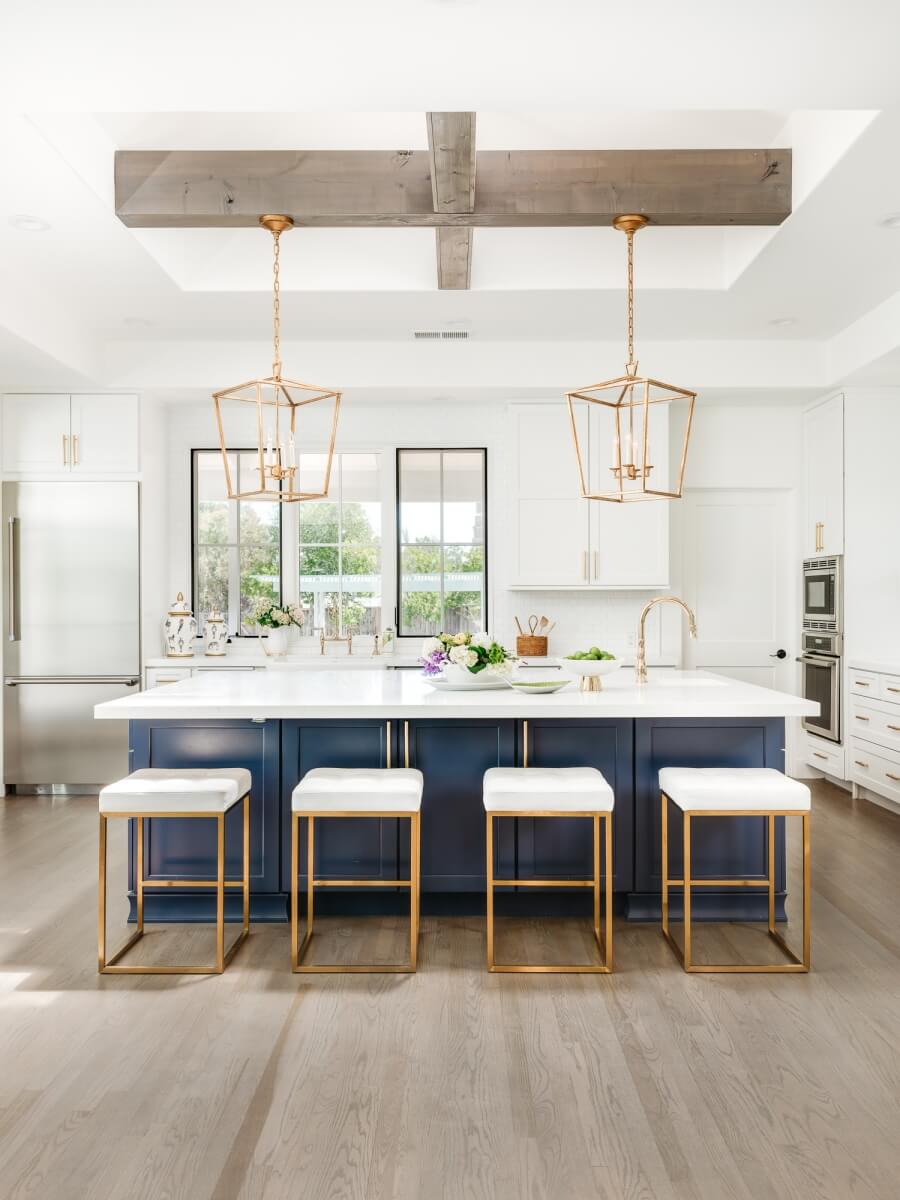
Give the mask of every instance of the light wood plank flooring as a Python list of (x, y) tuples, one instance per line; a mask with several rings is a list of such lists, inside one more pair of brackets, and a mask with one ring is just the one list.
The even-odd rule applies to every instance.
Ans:
[[(95, 972), (96, 808), (92, 799), (13, 798), (0, 802), (0, 1198), (52, 1200), (512, 1200), (895, 1200), (900, 1186), (900, 819), (822, 783), (814, 789), (813, 975), (686, 977), (653, 926), (616, 925), (617, 973), (611, 977), (490, 977), (484, 972), (482, 921), (426, 919), (418, 975), (294, 978), (287, 969), (287, 928), (259, 926), (223, 978), (99, 978)], [(507, 952), (571, 952), (581, 938), (569, 922), (526, 922), (505, 928)], [(384, 922), (366, 945), (354, 925), (329, 921), (323, 953), (394, 952), (403, 925)], [(209, 949), (207, 932), (155, 932), (146, 953)], [(708, 927), (699, 931), (710, 954), (758, 945), (756, 933)]]

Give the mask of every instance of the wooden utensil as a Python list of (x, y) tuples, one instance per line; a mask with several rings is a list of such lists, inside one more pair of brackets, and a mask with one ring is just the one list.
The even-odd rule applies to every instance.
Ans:
[(514, 616), (514, 620), (520, 636), (524, 636), (524, 631), (519, 620), (517, 616)]

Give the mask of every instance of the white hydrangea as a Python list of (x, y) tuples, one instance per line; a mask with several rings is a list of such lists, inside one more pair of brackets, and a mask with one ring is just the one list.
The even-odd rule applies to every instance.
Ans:
[(472, 646), (486, 649), (490, 648), (494, 641), (492, 636), (485, 632), (481, 632), (473, 635), (471, 642)]
[(478, 657), (475, 652), (464, 645), (453, 646), (449, 653), (449, 658), (452, 663), (466, 668), (470, 668), (478, 662)]
[(438, 637), (432, 637), (425, 640), (422, 645), (421, 653), (424, 658), (434, 653), (440, 652), (444, 650), (444, 644)]

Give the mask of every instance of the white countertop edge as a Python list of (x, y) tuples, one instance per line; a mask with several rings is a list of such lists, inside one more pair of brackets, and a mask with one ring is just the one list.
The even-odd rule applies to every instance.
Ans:
[(888, 664), (864, 660), (853, 658), (848, 661), (848, 670), (856, 670), (879, 674), (896, 675), (900, 675), (900, 663)]

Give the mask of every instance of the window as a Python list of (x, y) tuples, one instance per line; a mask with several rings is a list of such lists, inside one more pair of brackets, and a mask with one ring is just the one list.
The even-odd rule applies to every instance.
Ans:
[(440, 632), (479, 631), (486, 621), (486, 451), (482, 449), (397, 450), (397, 489), (398, 635), (403, 636), (428, 636)]
[[(322, 628), (327, 636), (370, 635), (382, 632), (382, 570), (381, 541), (382, 510), (378, 453), (344, 453), (335, 455), (328, 500), (296, 504), (298, 519), (299, 597), (306, 614), (305, 633)], [(324, 455), (300, 455), (301, 488), (305, 471), (312, 478), (322, 478)]]
[[(273, 503), (229, 501), (226, 492), (222, 457), (220, 451), (193, 451), (194, 524), (193, 564), (194, 578), (194, 605), (201, 627), (206, 616), (215, 607), (227, 616), (229, 633), (254, 634), (257, 629), (249, 620), (253, 604), (260, 596), (277, 601), (281, 598), (281, 506)], [(255, 452), (230, 452), (230, 467), (237, 486), (242, 486), (241, 473), (254, 471), (257, 460)]]

